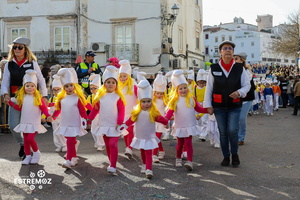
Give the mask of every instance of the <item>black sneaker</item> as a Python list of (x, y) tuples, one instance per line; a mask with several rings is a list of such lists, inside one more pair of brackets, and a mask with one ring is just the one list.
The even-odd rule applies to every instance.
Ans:
[(233, 166), (237, 166), (241, 163), (240, 162), (238, 154), (234, 154), (236, 155), (232, 155), (232, 164)]
[(230, 158), (228, 157), (224, 157), (223, 161), (221, 163), (222, 166), (229, 166), (230, 162)]
[(21, 158), (25, 155), (24, 149), (24, 146), (20, 146), (19, 155), (20, 159)]

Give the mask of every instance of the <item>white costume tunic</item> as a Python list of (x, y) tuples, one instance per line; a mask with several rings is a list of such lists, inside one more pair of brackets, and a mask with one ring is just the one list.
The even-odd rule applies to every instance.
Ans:
[[(122, 91), (122, 93), (124, 96), (126, 101), (125, 110), (125, 114), (124, 121), (126, 121), (131, 117), (131, 113), (133, 109), (133, 108), (137, 103), (137, 98), (134, 91), (134, 86), (133, 84), (131, 91), (132, 89), (132, 95), (127, 94), (127, 90), (128, 86), (125, 86)], [(124, 136), (126, 136), (129, 132), (125, 129), (120, 133)]]
[[(157, 108), (162, 116), (166, 115), (165, 114), (165, 107), (164, 103), (162, 99), (156, 99), (155, 105), (156, 103)], [(166, 129), (164, 125), (160, 123), (156, 122), (155, 121), (156, 128), (156, 132), (162, 133), (166, 132)]]
[(88, 133), (87, 132), (87, 131), (82, 128), (81, 123), (81, 118), (80, 113), (78, 107), (78, 103), (79, 97), (75, 94), (71, 94), (73, 95), (66, 95), (61, 101), (61, 121), (58, 127), (54, 130), (54, 134), (60, 134), (65, 136), (66, 137), (71, 137), (82, 136)]
[(131, 116), (131, 112), (133, 109), (133, 108), (137, 103), (137, 98), (134, 92), (134, 86), (132, 86), (132, 95), (127, 94), (127, 90), (128, 86), (125, 86), (122, 91), (123, 94), (126, 100), (125, 113), (124, 121), (125, 119), (125, 121), (129, 119)]
[(27, 95), (27, 93), (24, 97), (23, 103), (21, 111), (21, 115), (20, 124), (15, 127), (14, 130), (15, 132), (30, 133), (36, 133), (34, 132), (40, 133), (44, 133), (48, 130), (42, 125), (41, 124), (41, 111), (39, 107), (34, 105), (34, 95)]
[(156, 137), (155, 128), (155, 123), (150, 122), (150, 116), (148, 111), (141, 110), (135, 123), (135, 127), (134, 129), (135, 135), (130, 146), (136, 149), (141, 149), (148, 150), (158, 148), (158, 143), (161, 141)]
[(91, 132), (95, 135), (105, 135), (108, 137), (119, 137), (120, 133), (116, 130), (117, 121), (118, 117), (118, 110), (117, 103), (120, 98), (121, 97), (114, 92), (112, 93), (107, 93), (103, 96), (101, 97), (100, 102), (100, 111), (93, 121), (91, 128)]
[(171, 134), (174, 136), (181, 138), (198, 135), (201, 131), (200, 127), (196, 125), (197, 123), (196, 124), (195, 110), (193, 106), (193, 100), (191, 97), (190, 102), (190, 108), (187, 107), (186, 102), (186, 97), (179, 97), (179, 99), (177, 103), (176, 110), (174, 113), (174, 119), (175, 125), (174, 123), (174, 128)]

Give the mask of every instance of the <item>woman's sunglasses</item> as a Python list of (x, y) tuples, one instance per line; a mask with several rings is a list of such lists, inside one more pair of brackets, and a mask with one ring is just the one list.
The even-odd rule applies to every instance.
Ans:
[(13, 48), (15, 51), (18, 47), (19, 50), (21, 50), (25, 47), (23, 46), (14, 45)]

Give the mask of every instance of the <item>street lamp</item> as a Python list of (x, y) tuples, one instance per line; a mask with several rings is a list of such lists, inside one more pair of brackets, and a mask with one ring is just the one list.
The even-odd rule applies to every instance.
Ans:
[(174, 52), (172, 45), (173, 28), (174, 22), (175, 22), (179, 11), (179, 6), (178, 8), (177, 4), (175, 4), (171, 7), (172, 13), (173, 14), (168, 13), (166, 18), (167, 22), (168, 29), (168, 33), (171, 33), (169, 34), (168, 35), (168, 43), (170, 43), (170, 48), (169, 50), (171, 54)]

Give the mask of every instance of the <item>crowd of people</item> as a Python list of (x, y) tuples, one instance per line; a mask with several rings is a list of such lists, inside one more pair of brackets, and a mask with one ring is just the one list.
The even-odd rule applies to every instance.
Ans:
[[(142, 165), (141, 172), (150, 180), (153, 176), (152, 164), (164, 159), (165, 153), (161, 140), (165, 140), (171, 135), (177, 140), (175, 166), (184, 167), (189, 171), (193, 171), (193, 138), (197, 137), (204, 142), (209, 138), (211, 144), (216, 148), (221, 148), (223, 156), (221, 166), (240, 166), (238, 151), (239, 144), (243, 146), (246, 134), (246, 119), (249, 113), (257, 114), (260, 106), (268, 115), (272, 115), (282, 101), (282, 108), (292, 104), (296, 108), (293, 114), (297, 115), (300, 93), (300, 87), (299, 82), (277, 78), (276, 71), (268, 71), (269, 75), (265, 78), (258, 78), (254, 76), (252, 68), (246, 64), (247, 55), (243, 53), (234, 53), (235, 44), (229, 41), (224, 41), (219, 45), (220, 61), (212, 65), (209, 71), (200, 69), (195, 77), (194, 71), (188, 71), (187, 78), (182, 70), (174, 70), (164, 74), (159, 72), (151, 85), (145, 76), (146, 72), (137, 72), (136, 77), (132, 77), (132, 67), (128, 60), (119, 60), (114, 57), (109, 59), (106, 67), (101, 69), (94, 60), (95, 54), (91, 51), (86, 52), (84, 61), (74, 68), (63, 68), (59, 65), (40, 69), (36, 58), (29, 48), (30, 40), (26, 38), (17, 38), (12, 44), (4, 70), (1, 90), (5, 103), (9, 104), (8, 121), (10, 131), (20, 146), (19, 155), (22, 159), (22, 165), (35, 164), (40, 163), (41, 153), (35, 140), (36, 134), (47, 132), (46, 127), (48, 122), (53, 128), (53, 141), (57, 152), (67, 152), (62, 167), (69, 169), (79, 164), (77, 154), (80, 141), (77, 136), (82, 136), (91, 131), (95, 143), (94, 147), (99, 151), (106, 150), (109, 162), (107, 172), (117, 174), (118, 146), (119, 137), (123, 138), (126, 147), (124, 153), (130, 160), (133, 155), (132, 148), (140, 150)], [(289, 100), (288, 91), (292, 91), (295, 97), (294, 101)]]

